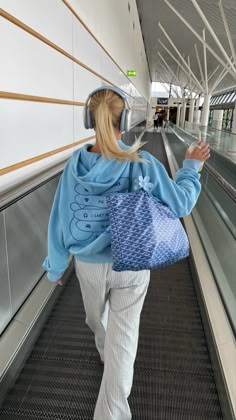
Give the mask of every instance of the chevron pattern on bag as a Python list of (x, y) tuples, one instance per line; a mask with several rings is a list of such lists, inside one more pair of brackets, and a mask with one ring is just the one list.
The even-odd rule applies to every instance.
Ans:
[(114, 194), (107, 196), (107, 200), (111, 229), (111, 242), (113, 265), (113, 271), (137, 271), (164, 267), (175, 263), (189, 256), (189, 242), (185, 231), (180, 221), (169, 208), (161, 203), (154, 197), (145, 191), (137, 192)]

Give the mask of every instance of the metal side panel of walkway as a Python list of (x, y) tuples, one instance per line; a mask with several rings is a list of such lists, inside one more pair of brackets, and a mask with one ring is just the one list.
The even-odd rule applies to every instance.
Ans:
[[(170, 267), (152, 272), (150, 284), (141, 317), (139, 346), (135, 367), (134, 381), (130, 401), (134, 420), (213, 420), (222, 419), (221, 411), (201, 319), (190, 270), (188, 258)], [(85, 315), (78, 281), (74, 274), (60, 296), (22, 372), (0, 411), (0, 420), (92, 420), (94, 409), (103, 371), (95, 348), (93, 335), (84, 322)], [(149, 142), (143, 147), (156, 156), (167, 166), (167, 161), (160, 133), (146, 133), (142, 140)]]

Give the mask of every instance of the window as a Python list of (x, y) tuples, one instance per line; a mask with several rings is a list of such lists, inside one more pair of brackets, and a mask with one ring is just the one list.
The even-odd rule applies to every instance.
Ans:
[(210, 105), (213, 105), (215, 97), (213, 95), (210, 100)]
[(224, 102), (224, 98), (227, 96), (224, 94), (220, 95), (219, 105), (220, 104)]
[(225, 94), (222, 101), (223, 103), (227, 103), (227, 101), (229, 94), (227, 94), (229, 93)]
[(225, 109), (223, 115), (222, 126), (222, 130), (224, 130), (231, 131), (233, 119), (233, 115), (234, 111), (233, 109)]
[(212, 127), (213, 116), (213, 112), (215, 111), (211, 110), (210, 109), (209, 115), (208, 126)]
[(226, 126), (227, 114), (228, 110), (224, 110), (222, 124), (222, 130), (225, 130)]
[(221, 94), (212, 96), (210, 101), (210, 105), (213, 106), (223, 104), (227, 104), (235, 101), (236, 99), (236, 91), (232, 91)]
[(221, 95), (221, 98), (220, 103), (224, 103), (227, 96), (227, 94), (223, 94), (225, 95)]
[(236, 92), (234, 92), (234, 94), (231, 98), (231, 102), (235, 101), (236, 99)]
[(230, 103), (233, 96), (234, 96), (235, 92), (231, 92), (230, 91), (228, 100)]
[(230, 92), (229, 99), (228, 97), (228, 102), (232, 102), (232, 98), (234, 97), (235, 93), (236, 92)]

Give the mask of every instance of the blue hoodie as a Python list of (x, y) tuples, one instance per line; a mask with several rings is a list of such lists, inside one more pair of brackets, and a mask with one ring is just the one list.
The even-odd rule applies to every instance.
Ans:
[[(54, 282), (58, 280), (68, 266), (69, 254), (74, 255), (80, 261), (91, 263), (111, 262), (111, 242), (109, 218), (106, 201), (106, 195), (111, 193), (136, 191), (138, 184), (145, 186), (145, 181), (150, 192), (173, 211), (178, 218), (190, 213), (196, 202), (201, 189), (198, 171), (201, 164), (198, 160), (184, 160), (183, 167), (177, 173), (175, 182), (169, 177), (163, 165), (149, 153), (145, 151), (140, 152), (140, 156), (151, 163), (135, 162), (122, 162), (115, 160), (105, 159), (98, 153), (89, 152), (88, 148), (92, 146), (87, 144), (73, 153), (66, 166), (58, 184), (50, 217), (48, 231), (48, 256), (42, 265), (48, 273), (49, 280)], [(119, 148), (124, 149), (130, 149), (122, 141), (118, 140)]]

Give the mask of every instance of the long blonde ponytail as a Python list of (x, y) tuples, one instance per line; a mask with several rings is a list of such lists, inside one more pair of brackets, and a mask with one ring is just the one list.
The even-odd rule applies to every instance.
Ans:
[(90, 100), (89, 107), (91, 111), (95, 129), (96, 131), (96, 137), (102, 156), (110, 159), (114, 159), (122, 161), (142, 161), (144, 160), (138, 156), (138, 151), (141, 146), (140, 143), (135, 144), (128, 150), (122, 150), (118, 145), (114, 130), (119, 130), (121, 114), (125, 106), (123, 99), (116, 93), (110, 90), (101, 90), (94, 94)]

